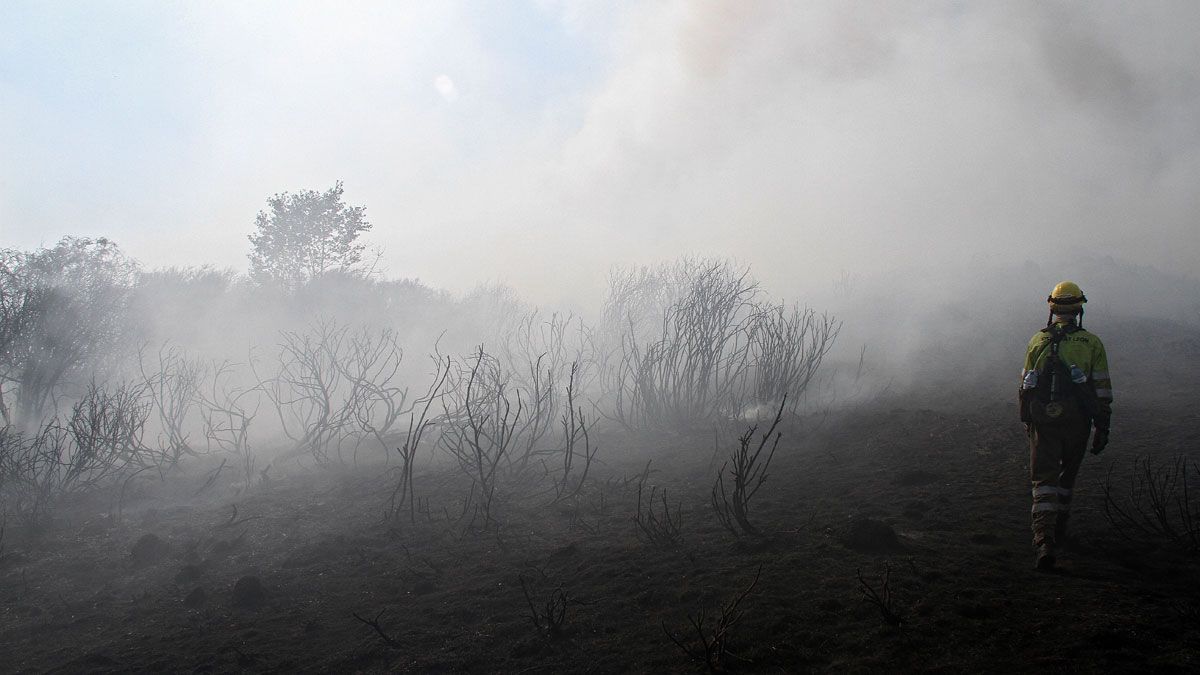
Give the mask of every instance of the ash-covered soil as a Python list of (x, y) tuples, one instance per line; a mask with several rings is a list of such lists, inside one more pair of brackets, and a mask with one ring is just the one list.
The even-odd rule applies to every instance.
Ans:
[[(751, 672), (846, 671), (1197, 670), (1200, 666), (1200, 556), (1183, 543), (1152, 535), (1121, 536), (1105, 516), (1101, 482), (1109, 476), (1120, 500), (1127, 498), (1136, 456), (1162, 461), (1182, 454), (1200, 460), (1195, 342), (1169, 334), (1158, 359), (1137, 373), (1121, 372), (1120, 339), (1110, 342), (1118, 391), (1112, 444), (1102, 457), (1088, 457), (1081, 472), (1073, 524), (1077, 541), (1062, 554), (1059, 574), (1035, 572), (1030, 542), (1027, 450), (1011, 396), (976, 396), (964, 382), (940, 386), (931, 395), (886, 399), (787, 428), (764, 486), (751, 503), (750, 519), (763, 534), (736, 537), (721, 527), (709, 503), (717, 468), (712, 429), (681, 435), (599, 433), (601, 463), (579, 497), (553, 503), (550, 495), (501, 494), (496, 527), (473, 533), (455, 512), (469, 485), (452, 473), (417, 472), (416, 490), (424, 505), (414, 520), (382, 518), (396, 478), (381, 466), (322, 473), (286, 465), (268, 483), (239, 491), (219, 483), (203, 491), (203, 476), (132, 483), (118, 509), (119, 493), (105, 494), (61, 509), (49, 530), (30, 540), (10, 522), (0, 565), (0, 670), (7, 672), (216, 672), (245, 671), (694, 672), (706, 668), (684, 651), (703, 652), (693, 620), (711, 637), (729, 603), (744, 595), (731, 616), (722, 667)], [(656, 485), (683, 512), (677, 546), (647, 543), (635, 523), (638, 478), (650, 460), (646, 489)], [(864, 598), (864, 583), (882, 596), (886, 577), (891, 617)], [(530, 618), (551, 612), (555, 626)]]

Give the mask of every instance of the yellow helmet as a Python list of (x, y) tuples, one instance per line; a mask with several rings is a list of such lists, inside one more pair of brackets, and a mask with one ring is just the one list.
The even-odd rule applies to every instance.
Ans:
[(1052, 313), (1057, 314), (1070, 314), (1082, 312), (1083, 304), (1087, 302), (1087, 298), (1076, 283), (1069, 281), (1063, 281), (1057, 284), (1047, 299)]

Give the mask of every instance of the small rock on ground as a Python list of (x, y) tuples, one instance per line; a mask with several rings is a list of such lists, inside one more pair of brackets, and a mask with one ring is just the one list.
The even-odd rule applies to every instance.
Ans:
[(880, 521), (868, 518), (855, 518), (850, 524), (843, 539), (844, 544), (851, 549), (868, 552), (884, 552), (900, 550), (903, 548), (892, 526)]
[(237, 580), (233, 588), (233, 602), (236, 606), (243, 607), (253, 607), (259, 605), (266, 597), (266, 592), (260, 579), (255, 576), (243, 576)]
[(130, 554), (131, 559), (136, 566), (148, 565), (157, 561), (166, 555), (169, 550), (169, 545), (155, 534), (149, 533), (139, 538), (132, 548)]
[(203, 605), (207, 600), (207, 594), (202, 587), (196, 587), (184, 598), (183, 603), (186, 606), (190, 608), (197, 608)]

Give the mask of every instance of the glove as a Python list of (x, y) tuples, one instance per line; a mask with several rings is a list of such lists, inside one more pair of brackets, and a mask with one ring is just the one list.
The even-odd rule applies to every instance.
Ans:
[(1104, 450), (1108, 443), (1109, 437), (1109, 433), (1107, 429), (1096, 429), (1093, 439), (1091, 454), (1098, 455)]

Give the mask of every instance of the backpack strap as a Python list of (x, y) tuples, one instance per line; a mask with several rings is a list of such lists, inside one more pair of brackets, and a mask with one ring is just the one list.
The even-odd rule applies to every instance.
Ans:
[(1059, 328), (1059, 324), (1051, 324), (1042, 329), (1042, 332), (1046, 332), (1051, 336), (1051, 340), (1049, 348), (1052, 356), (1057, 358), (1059, 345), (1066, 336), (1082, 329), (1076, 323), (1071, 323)]
[(1071, 328), (1074, 324), (1060, 329), (1056, 323), (1041, 329), (1050, 335), (1051, 338), (1049, 346), (1050, 354), (1057, 359), (1059, 344), (1069, 333), (1074, 332)]

